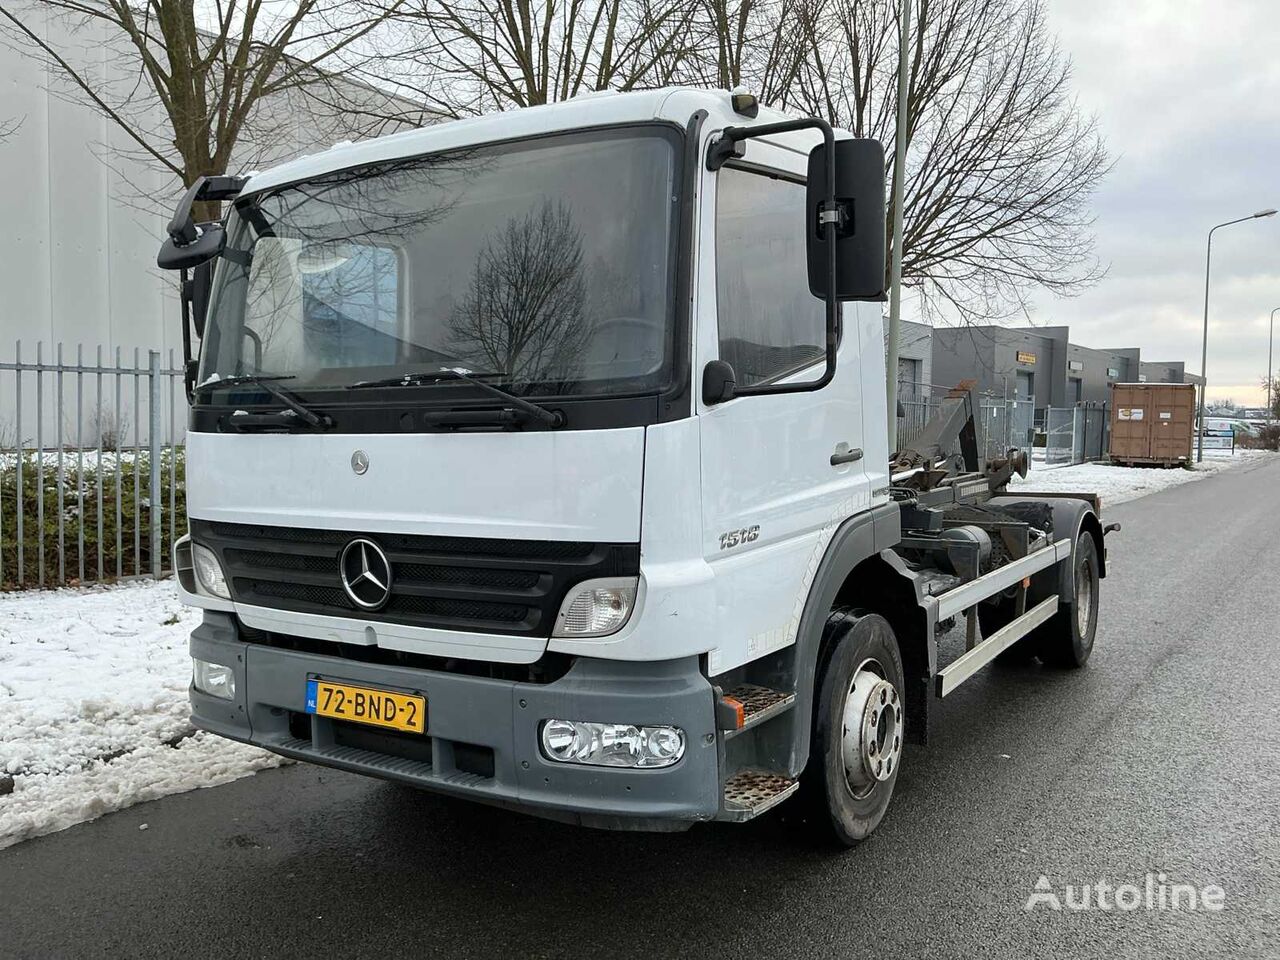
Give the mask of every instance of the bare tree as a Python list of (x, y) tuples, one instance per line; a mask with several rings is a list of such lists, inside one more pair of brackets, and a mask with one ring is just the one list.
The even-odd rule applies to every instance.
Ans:
[[(281, 147), (281, 126), (296, 128), (297, 112), (314, 100), (325, 104), (324, 114), (343, 125), (362, 120), (361, 99), (377, 106), (377, 123), (385, 122), (389, 97), (370, 88), (355, 90), (340, 84), (374, 53), (374, 31), (392, 17), (406, 0), (393, 0), (378, 9), (347, 0), (215, 0), (201, 4), (185, 0), (29, 0), (24, 5), (0, 4), (0, 25), (11, 39), (48, 63), (67, 97), (98, 110), (120, 130), (138, 156), (189, 185), (201, 176), (222, 174), (251, 135), (267, 150)], [(104, 69), (101, 49), (86, 57), (85, 45), (102, 45), (117, 68), (114, 76)], [(65, 27), (64, 43), (42, 29), (44, 17)]]
[(25, 121), (25, 116), (18, 118), (11, 118), (0, 120), (0, 142), (5, 141), (17, 133)]
[(413, 67), (399, 71), (396, 81), (423, 98), (432, 108), (454, 117), (561, 101), (587, 91), (662, 86), (693, 51), (693, 25), (699, 0), (409, 0), (395, 15), (404, 33), (400, 43)]
[(677, 66), (678, 79), (684, 83), (727, 90), (741, 86), (747, 88), (763, 102), (782, 107), (790, 103), (811, 51), (810, 39), (819, 29), (813, 24), (822, 14), (826, 0), (697, 0), (693, 52)]
[[(1090, 197), (1110, 166), (1095, 120), (1082, 114), (1070, 92), (1070, 65), (1047, 28), (1043, 0), (920, 0), (909, 58), (903, 281), (920, 292), (926, 310), (950, 313), (968, 321), (997, 319), (1024, 311), (1029, 294), (1038, 288), (1069, 296), (1096, 282), (1103, 273), (1094, 255)], [(888, 0), (832, 0), (803, 24), (812, 52), (790, 101), (855, 132), (892, 145), (897, 107), (898, 5)], [(892, 173), (893, 149), (887, 149), (888, 174)]]
[(510, 219), (481, 249), (469, 290), (450, 318), (451, 348), (460, 356), (484, 362), (486, 371), (501, 372), (517, 383), (568, 378), (590, 339), (585, 317), (587, 293), (582, 270), (582, 236), (566, 207), (548, 202), (521, 217)]

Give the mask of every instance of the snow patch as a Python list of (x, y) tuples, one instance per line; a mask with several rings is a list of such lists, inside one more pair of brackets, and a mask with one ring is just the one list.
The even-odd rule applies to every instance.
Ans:
[(187, 689), (191, 672), (187, 638), (201, 614), (181, 604), (171, 581), (48, 591), (27, 591), (0, 595), (0, 773), (13, 776), (13, 792), (0, 796), (0, 848), (141, 802), (199, 787), (221, 784), (283, 761), (267, 752), (193, 731), (188, 718)]
[(1125, 502), (1185, 483), (1200, 480), (1233, 468), (1276, 457), (1274, 451), (1238, 450), (1233, 454), (1223, 451), (1206, 451), (1204, 461), (1187, 468), (1125, 467), (1100, 462), (1052, 467), (1034, 463), (1026, 479), (1015, 476), (1010, 484), (1010, 492), (1092, 492), (1100, 495), (1104, 507)]

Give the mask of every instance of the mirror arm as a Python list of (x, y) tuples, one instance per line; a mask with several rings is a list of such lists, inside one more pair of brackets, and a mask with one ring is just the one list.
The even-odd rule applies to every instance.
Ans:
[(820, 219), (825, 235), (828, 264), (828, 281), (826, 295), (826, 365), (822, 376), (816, 380), (790, 384), (771, 384), (756, 386), (734, 386), (733, 397), (787, 393), (811, 392), (822, 389), (830, 383), (836, 371), (838, 341), (840, 330), (840, 302), (837, 298), (837, 240), (841, 211), (835, 195), (835, 162), (834, 133), (830, 124), (819, 118), (805, 118), (744, 127), (726, 127), (721, 136), (710, 144), (707, 161), (708, 170), (717, 170), (732, 158), (745, 156), (744, 140), (806, 129), (816, 129), (821, 132), (825, 146), (826, 194), (821, 208)]
[(193, 293), (193, 284), (187, 268), (182, 268), (180, 272), (180, 301), (184, 366), (184, 387), (189, 405), (194, 401), (195, 364), (192, 353), (191, 322), (191, 305)]

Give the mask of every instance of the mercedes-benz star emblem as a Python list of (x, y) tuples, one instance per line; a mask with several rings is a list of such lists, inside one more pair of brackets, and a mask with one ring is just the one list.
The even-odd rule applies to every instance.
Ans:
[(357, 539), (348, 543), (342, 552), (339, 562), (342, 581), (345, 592), (358, 607), (367, 610), (377, 610), (386, 604), (391, 594), (391, 566), (386, 554), (376, 543), (367, 539)]
[(369, 458), (367, 453), (362, 450), (358, 449), (353, 452), (350, 461), (351, 467), (355, 474), (360, 475), (364, 475), (367, 471), (369, 467)]

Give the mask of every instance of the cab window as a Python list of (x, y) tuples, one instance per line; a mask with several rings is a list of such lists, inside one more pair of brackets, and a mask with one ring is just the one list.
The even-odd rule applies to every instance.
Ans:
[(823, 360), (825, 349), (824, 301), (814, 297), (808, 288), (805, 225), (805, 188), (803, 183), (728, 165), (719, 172), (716, 194), (716, 260), (719, 357), (733, 366), (739, 386), (765, 383)]

